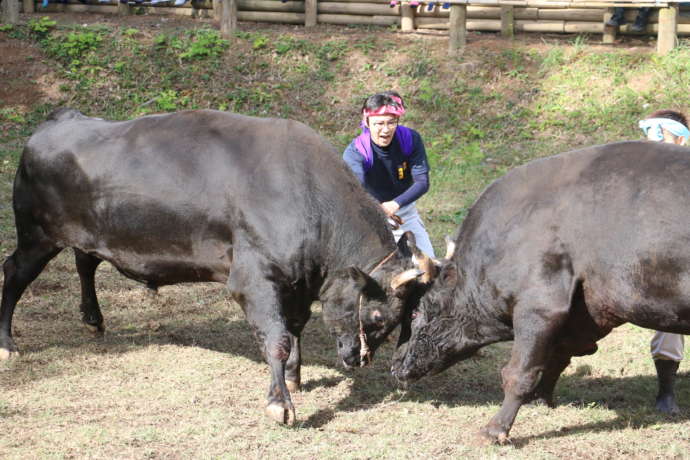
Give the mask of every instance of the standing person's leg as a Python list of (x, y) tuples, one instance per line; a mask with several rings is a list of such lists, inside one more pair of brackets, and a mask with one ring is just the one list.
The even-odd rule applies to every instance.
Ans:
[(636, 19), (634, 23), (630, 28), (631, 31), (636, 32), (642, 32), (646, 29), (648, 21), (649, 16), (651, 12), (651, 7), (643, 7), (639, 9)]
[(397, 214), (403, 221), (403, 223), (399, 229), (393, 231), (396, 241), (397, 242), (404, 232), (411, 231), (415, 237), (417, 247), (428, 256), (434, 258), (435, 256), (434, 250), (432, 244), (414, 203), (412, 203), (400, 209)]
[(675, 380), (679, 366), (679, 364), (683, 357), (684, 347), (684, 336), (682, 335), (657, 331), (651, 341), (651, 351), (654, 361), (657, 373), (658, 383), (658, 393), (655, 406), (658, 411), (671, 414), (679, 413), (679, 408), (675, 400), (674, 387)]
[(606, 23), (607, 26), (617, 27), (621, 25), (625, 24), (624, 11), (624, 7), (616, 7), (612, 16)]

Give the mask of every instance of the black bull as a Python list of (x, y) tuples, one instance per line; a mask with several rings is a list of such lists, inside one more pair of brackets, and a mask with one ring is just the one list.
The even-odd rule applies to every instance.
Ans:
[(491, 440), (505, 441), (521, 404), (536, 398), (552, 404), (554, 386), (572, 357), (595, 353), (597, 341), (626, 321), (646, 328), (677, 333), (690, 334), (690, 149), (667, 144), (646, 142), (624, 142), (592, 147), (536, 161), (515, 169), (488, 187), (469, 212), (455, 240), (456, 254), (443, 265), (433, 287), (427, 292), (412, 316), (408, 342), (397, 349), (392, 370), (398, 379), (408, 381), (439, 372), (491, 342), (514, 340), (510, 362), (501, 371), (505, 396), (501, 409), (481, 432)]
[(101, 332), (105, 329), (94, 286), (95, 269), (104, 260), (111, 262), (124, 275), (153, 287), (184, 282), (222, 282), (242, 307), (270, 367), (272, 378), (266, 412), (278, 422), (294, 422), (294, 410), (288, 390), (300, 387), (300, 334), (309, 318), (312, 301), (321, 300), (326, 324), (337, 334), (338, 352), (347, 367), (360, 365), (360, 325), (364, 331), (372, 352), (399, 322), (408, 297), (416, 290), (418, 271), (407, 266), (412, 263), (397, 253), (378, 269), (374, 278), (365, 274), (397, 249), (381, 208), (366, 193), (330, 145), (306, 125), (288, 120), (255, 118), (214, 111), (194, 111), (115, 122), (87, 117), (69, 108), (54, 112), (27, 142), (15, 177), (13, 200), (17, 234), (17, 250), (4, 262), (4, 282), (0, 315), (0, 359), (18, 352), (10, 333), (14, 308), (25, 289), (63, 248), (73, 247), (81, 286), (82, 321)]

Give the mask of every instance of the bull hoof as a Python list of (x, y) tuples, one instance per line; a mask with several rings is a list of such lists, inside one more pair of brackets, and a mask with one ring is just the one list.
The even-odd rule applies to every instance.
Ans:
[(300, 391), (301, 386), (299, 382), (290, 380), (286, 380), (286, 385), (289, 392), (296, 392)]
[(5, 348), (1, 348), (3, 349), (0, 349), (0, 361), (5, 361), (11, 359), (11, 358), (19, 356), (19, 354), (17, 350), (10, 350)]
[(512, 443), (507, 432), (501, 429), (489, 426), (487, 426), (481, 430), (480, 429), (479, 435), (489, 444), (495, 444), (504, 445)]
[(544, 397), (534, 397), (534, 398), (525, 403), (525, 405), (536, 406), (546, 406), (550, 408), (556, 408), (555, 404), (552, 399), (551, 399)]
[(294, 424), (295, 420), (295, 414), (294, 409), (292, 410), (284, 408), (282, 405), (276, 404), (269, 404), (266, 408), (266, 413), (271, 419), (280, 424), (284, 424), (290, 426)]
[(105, 329), (104, 325), (102, 323), (98, 324), (92, 324), (85, 321), (83, 321), (83, 323), (88, 330), (92, 333), (96, 335), (100, 335), (104, 333)]

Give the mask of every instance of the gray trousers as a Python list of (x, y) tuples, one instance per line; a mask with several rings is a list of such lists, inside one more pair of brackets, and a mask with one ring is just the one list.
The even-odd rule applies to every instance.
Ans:
[(684, 336), (680, 334), (656, 331), (651, 341), (651, 351), (653, 359), (671, 360), (679, 362), (683, 359), (684, 353)]
[(435, 256), (434, 250), (427, 232), (417, 210), (415, 203), (411, 203), (401, 208), (400, 208), (396, 214), (403, 220), (403, 224), (397, 229), (393, 231), (396, 242), (399, 240), (406, 231), (411, 231), (415, 237), (417, 247), (428, 256), (434, 258)]

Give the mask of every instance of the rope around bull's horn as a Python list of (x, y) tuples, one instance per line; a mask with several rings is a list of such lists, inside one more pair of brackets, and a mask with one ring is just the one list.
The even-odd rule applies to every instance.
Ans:
[[(360, 292), (358, 302), (359, 337), (360, 341), (360, 367), (364, 367), (371, 359), (371, 353), (367, 341), (362, 318), (363, 294)], [(370, 276), (394, 256), (397, 251), (397, 248), (387, 256), (372, 269), (369, 274)]]

